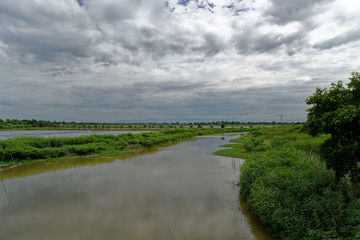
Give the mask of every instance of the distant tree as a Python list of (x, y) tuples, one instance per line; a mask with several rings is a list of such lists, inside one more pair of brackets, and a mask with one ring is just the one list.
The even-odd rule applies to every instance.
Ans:
[(360, 170), (359, 166), (360, 162), (360, 73), (354, 71), (349, 78), (350, 82), (344, 85), (342, 81), (336, 83), (332, 83), (330, 88), (317, 88), (313, 95), (306, 99), (306, 103), (313, 106), (307, 110), (308, 116), (306, 124), (311, 135), (317, 135), (321, 133), (330, 134), (330, 138), (323, 143), (321, 147), (321, 152), (326, 162), (328, 168), (334, 169), (337, 181), (348, 173), (352, 182), (360, 182)]

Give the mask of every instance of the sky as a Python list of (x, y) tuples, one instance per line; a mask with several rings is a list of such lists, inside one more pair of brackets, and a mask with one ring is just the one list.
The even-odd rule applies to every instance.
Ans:
[(141, 122), (264, 121), (280, 121), (280, 115), (284, 115), (283, 121), (291, 122), (306, 121), (306, 100), (318, 87), (329, 87), (331, 82), (342, 80), (346, 83), (352, 72), (360, 71), (360, 1), (352, 0), (133, 0), (0, 0), (0, 119), (27, 119), (94, 122)]

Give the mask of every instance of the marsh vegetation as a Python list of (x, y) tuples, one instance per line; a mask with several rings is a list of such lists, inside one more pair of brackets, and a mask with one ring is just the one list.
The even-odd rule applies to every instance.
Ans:
[(243, 158), (246, 162), (241, 166), (240, 185), (241, 197), (247, 201), (249, 208), (271, 232), (286, 239), (357, 239), (360, 235), (360, 224), (359, 185), (350, 182), (348, 178), (344, 178), (338, 183), (335, 178), (335, 171), (327, 168), (320, 155), (321, 144), (328, 139), (330, 135), (321, 135), (313, 137), (306, 133), (301, 132), (302, 126), (296, 126), (285, 128), (258, 129), (237, 139), (232, 140), (233, 144), (224, 145), (231, 148), (220, 150), (217, 154)]
[(230, 128), (222, 129), (204, 129), (200, 128), (184, 129), (176, 128), (178, 129), (169, 129), (161, 131), (147, 132), (136, 134), (131, 133), (115, 135), (98, 135), (94, 134), (89, 136), (69, 137), (53, 137), (47, 138), (34, 136), (30, 137), (20, 137), (4, 140), (0, 140), (0, 153), (1, 161), (0, 166), (4, 167), (20, 163), (34, 161), (50, 161), (62, 159), (66, 157), (104, 155), (119, 155), (169, 143), (185, 140), (195, 136), (204, 135), (208, 135), (217, 133), (238, 132), (239, 129)]

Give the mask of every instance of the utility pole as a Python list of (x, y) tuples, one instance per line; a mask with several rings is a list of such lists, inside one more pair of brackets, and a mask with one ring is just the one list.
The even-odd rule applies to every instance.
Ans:
[(281, 129), (282, 127), (282, 120), (283, 116), (286, 116), (283, 114), (278, 115), (281, 117)]

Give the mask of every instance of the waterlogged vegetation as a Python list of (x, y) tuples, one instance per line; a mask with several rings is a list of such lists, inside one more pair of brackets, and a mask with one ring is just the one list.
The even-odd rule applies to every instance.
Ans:
[(115, 155), (119, 155), (137, 151), (169, 143), (188, 139), (195, 136), (229, 132), (239, 132), (240, 130), (235, 128), (201, 129), (203, 128), (183, 129), (178, 128), (176, 129), (169, 129), (161, 131), (149, 132), (137, 134), (101, 135), (95, 135), (75, 137), (52, 137), (48, 138), (40, 137), (20, 137), (4, 140), (0, 140), (0, 147), (1, 167), (6, 167), (20, 163), (34, 161), (52, 161), (74, 156)]
[(254, 213), (267, 228), (276, 235), (286, 239), (360, 239), (360, 218), (359, 187), (356, 183), (352, 183), (348, 178), (343, 178), (337, 182), (335, 178), (335, 171), (328, 169), (320, 156), (321, 144), (328, 139), (330, 135), (320, 135), (313, 137), (300, 131), (302, 126), (260, 129), (243, 135), (238, 139), (231, 140), (234, 144), (224, 145), (231, 148), (220, 150), (217, 154), (246, 159), (241, 167), (240, 184), (241, 197), (247, 201), (249, 210)]

